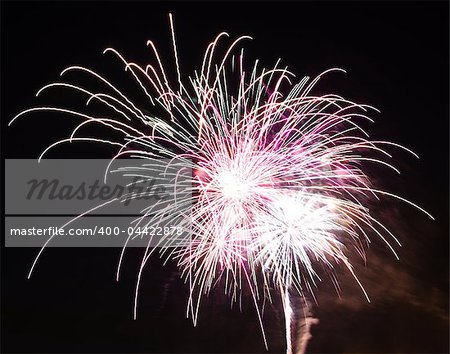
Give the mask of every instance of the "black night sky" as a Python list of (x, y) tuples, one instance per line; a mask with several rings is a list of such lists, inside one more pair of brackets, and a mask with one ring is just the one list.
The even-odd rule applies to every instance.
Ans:
[[(38, 105), (65, 102), (76, 105), (73, 92), (54, 90), (39, 98), (33, 97), (40, 87), (58, 79), (60, 71), (71, 64), (85, 65), (119, 81), (125, 76), (122, 65), (112, 56), (102, 55), (103, 48), (112, 46), (129, 58), (141, 64), (154, 60), (145, 44), (148, 39), (155, 40), (161, 51), (164, 62), (173, 62), (167, 13), (174, 14), (180, 62), (184, 73), (189, 74), (198, 66), (208, 43), (221, 31), (228, 31), (234, 39), (244, 33), (255, 38), (246, 44), (246, 55), (270, 67), (279, 57), (299, 77), (314, 76), (331, 67), (343, 67), (348, 73), (331, 75), (318, 86), (316, 92), (333, 92), (380, 109), (381, 113), (372, 115), (377, 124), (366, 126), (372, 136), (406, 145), (420, 156), (420, 161), (400, 151), (393, 151), (402, 175), (386, 172), (381, 173), (381, 185), (419, 204), (436, 217), (434, 222), (410, 207), (383, 198), (375, 211), (400, 238), (403, 247), (398, 249), (400, 262), (378, 241), (368, 251), (367, 267), (360, 261), (358, 273), (373, 301), (367, 304), (357, 285), (344, 272), (340, 275), (343, 299), (338, 299), (331, 285), (326, 282), (319, 284), (314, 314), (321, 322), (313, 328), (308, 353), (448, 353), (448, 348), (449, 122), (449, 7), (447, 2), (213, 2), (81, 2), (1, 2), (1, 109), (3, 158), (36, 158), (49, 144), (68, 135), (77, 119), (54, 114), (29, 115), (7, 128), (8, 121), (21, 110)], [(45, 252), (31, 281), (25, 278), (38, 249), (2, 248), (2, 353), (105, 353), (109, 352), (146, 353), (248, 353), (265, 352), (254, 308), (248, 298), (242, 313), (237, 307), (230, 309), (228, 300), (219, 291), (204, 302), (197, 328), (185, 316), (187, 288), (178, 277), (176, 265), (169, 263), (165, 268), (157, 257), (151, 261), (144, 274), (138, 321), (132, 321), (133, 291), (140, 258), (139, 248), (127, 253), (122, 280), (116, 284), (114, 277), (120, 249), (54, 248)], [(114, 150), (100, 146), (71, 144), (54, 150), (47, 158), (111, 158)], [(271, 353), (284, 352), (283, 320), (275, 302), (265, 318)]]

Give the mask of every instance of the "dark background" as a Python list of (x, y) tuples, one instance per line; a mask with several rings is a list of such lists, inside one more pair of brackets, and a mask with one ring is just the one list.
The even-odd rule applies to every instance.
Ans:
[[(314, 329), (308, 352), (401, 353), (448, 352), (448, 152), (448, 94), (448, 6), (446, 2), (350, 3), (256, 3), (194, 3), (106, 2), (48, 3), (1, 2), (1, 76), (2, 150), (5, 158), (36, 158), (50, 143), (67, 136), (77, 119), (56, 114), (36, 114), (24, 117), (7, 129), (6, 124), (16, 114), (27, 107), (65, 102), (78, 105), (74, 92), (53, 90), (37, 99), (33, 95), (45, 84), (57, 80), (61, 69), (74, 64), (85, 65), (123, 83), (132, 97), (135, 87), (127, 78), (120, 63), (111, 56), (100, 54), (104, 48), (111, 46), (142, 65), (153, 60), (144, 43), (150, 38), (159, 45), (164, 62), (173, 63), (167, 13), (174, 13), (179, 54), (183, 72), (191, 75), (207, 45), (219, 31), (227, 31), (234, 37), (247, 33), (255, 39), (245, 45), (247, 55), (269, 67), (280, 57), (297, 76), (313, 76), (330, 67), (342, 67), (349, 73), (331, 75), (318, 86), (316, 92), (334, 92), (354, 100), (376, 106), (382, 113), (373, 115), (377, 124), (368, 127), (372, 135), (405, 145), (420, 155), (420, 160), (394, 150), (394, 156), (404, 174), (382, 173), (382, 186), (420, 204), (437, 218), (434, 222), (409, 207), (384, 199), (374, 210), (399, 237), (404, 246), (398, 250), (401, 260), (397, 260), (377, 241), (368, 252), (368, 267), (358, 266), (358, 273), (373, 301), (369, 305), (357, 287), (345, 274), (341, 275), (343, 293), (340, 301), (327, 282), (320, 284), (314, 314), (321, 321)], [(230, 307), (220, 290), (204, 302), (197, 329), (184, 316), (188, 288), (178, 279), (175, 264), (163, 267), (159, 259), (152, 260), (144, 274), (138, 321), (132, 321), (133, 292), (140, 254), (138, 250), (128, 251), (121, 283), (113, 281), (120, 249), (47, 249), (30, 281), (25, 277), (38, 249), (2, 249), (2, 352), (264, 352), (255, 312), (250, 303), (242, 311)], [(75, 144), (55, 149), (47, 158), (72, 157), (110, 158), (114, 150), (89, 144)], [(275, 303), (265, 316), (271, 352), (284, 352), (283, 324)], [(136, 96), (141, 107), (147, 103)]]

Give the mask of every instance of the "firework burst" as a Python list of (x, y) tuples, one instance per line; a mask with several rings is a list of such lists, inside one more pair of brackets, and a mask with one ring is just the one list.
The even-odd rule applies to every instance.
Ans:
[[(222, 32), (207, 47), (200, 70), (186, 81), (182, 80), (172, 19), (169, 15), (175, 64), (169, 75), (153, 42), (147, 43), (155, 58), (155, 64), (143, 67), (127, 60), (116, 50), (109, 48), (104, 52), (114, 54), (133, 77), (148, 99), (148, 109), (139, 108), (127, 95), (103, 76), (85, 67), (71, 66), (60, 74), (77, 71), (97, 79), (105, 91), (94, 92), (75, 83), (57, 82), (43, 87), (38, 93), (51, 88), (65, 88), (77, 91), (87, 97), (87, 104), (96, 101), (105, 107), (107, 114), (103, 117), (59, 107), (37, 107), (21, 112), (10, 123), (26, 113), (38, 111), (57, 112), (75, 116), (82, 120), (69, 137), (50, 145), (42, 154), (62, 143), (81, 141), (109, 144), (118, 147), (114, 158), (133, 157), (143, 158), (149, 166), (153, 159), (169, 158), (173, 164), (193, 172), (192, 177), (182, 190), (190, 192), (172, 204), (158, 209), (152, 204), (136, 222), (148, 225), (166, 222), (168, 217), (181, 219), (177, 225), (190, 230), (183, 247), (167, 236), (158, 241), (159, 248), (147, 248), (143, 257), (137, 283), (134, 312), (136, 317), (139, 284), (143, 268), (152, 253), (160, 251), (163, 256), (177, 261), (190, 288), (187, 312), (196, 324), (202, 296), (209, 293), (222, 279), (226, 291), (234, 301), (238, 299), (243, 289), (250, 289), (263, 330), (262, 303), (273, 296), (273, 288), (281, 296), (286, 320), (287, 352), (292, 352), (290, 293), (313, 293), (314, 283), (320, 279), (315, 269), (319, 265), (331, 271), (339, 263), (349, 270), (368, 298), (347, 256), (349, 249), (355, 247), (362, 253), (371, 233), (377, 234), (396, 255), (391, 243), (399, 243), (393, 234), (370, 213), (366, 202), (384, 195), (399, 199), (430, 215), (418, 206), (401, 197), (375, 188), (364, 171), (367, 163), (377, 163), (397, 171), (387, 160), (391, 157), (385, 148), (395, 147), (412, 152), (397, 144), (383, 141), (371, 141), (362, 126), (365, 121), (372, 121), (367, 114), (373, 107), (352, 102), (335, 94), (313, 95), (313, 88), (326, 73), (344, 71), (332, 68), (313, 79), (306, 77), (293, 84), (296, 76), (278, 62), (271, 69), (261, 68), (257, 60), (251, 67), (244, 64), (244, 53), (239, 44), (248, 36), (237, 38), (221, 55), (217, 54), (219, 43), (229, 36)], [(121, 134), (121, 139), (113, 140), (103, 137), (79, 136), (83, 126), (97, 124)], [(153, 106), (155, 114), (147, 113)]]

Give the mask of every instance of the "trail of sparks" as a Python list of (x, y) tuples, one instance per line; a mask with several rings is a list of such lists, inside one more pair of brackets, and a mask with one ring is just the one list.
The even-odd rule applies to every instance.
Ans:
[[(143, 67), (128, 61), (114, 49), (108, 48), (104, 52), (114, 54), (134, 78), (156, 113), (152, 114), (134, 104), (132, 99), (101, 75), (81, 66), (71, 66), (60, 74), (77, 71), (97, 79), (105, 88), (104, 92), (93, 92), (77, 84), (58, 82), (46, 85), (38, 93), (54, 88), (67, 88), (86, 95), (88, 105), (95, 101), (105, 106), (107, 114), (101, 117), (60, 107), (37, 107), (21, 112), (10, 123), (26, 113), (39, 111), (56, 112), (74, 116), (82, 120), (70, 136), (49, 146), (40, 157), (53, 147), (66, 142), (85, 141), (107, 144), (120, 147), (113, 160), (121, 157), (168, 158), (180, 167), (194, 171), (192, 178), (183, 188), (189, 195), (162, 209), (150, 206), (136, 223), (162, 223), (180, 216), (179, 225), (190, 231), (184, 247), (175, 247), (174, 240), (164, 237), (158, 241), (159, 248), (147, 248), (143, 257), (137, 282), (134, 311), (137, 316), (138, 294), (142, 271), (152, 253), (160, 251), (163, 256), (177, 261), (190, 288), (187, 311), (196, 325), (202, 296), (209, 293), (221, 279), (225, 281), (225, 290), (235, 302), (245, 288), (252, 294), (265, 341), (261, 301), (272, 297), (270, 288), (278, 290), (285, 311), (287, 352), (292, 353), (290, 292), (313, 292), (314, 284), (320, 279), (315, 267), (320, 264), (331, 270), (340, 263), (348, 269), (369, 299), (354, 271), (347, 255), (348, 249), (355, 247), (363, 254), (363, 244), (369, 242), (368, 232), (376, 233), (395, 254), (394, 250), (386, 236), (398, 243), (393, 234), (369, 212), (367, 202), (382, 195), (398, 198), (426, 212), (406, 199), (374, 188), (365, 171), (367, 163), (375, 163), (399, 171), (385, 160), (391, 157), (385, 148), (391, 146), (410, 151), (397, 144), (381, 141), (371, 141), (362, 126), (363, 121), (373, 122), (367, 115), (373, 107), (352, 102), (336, 94), (315, 96), (312, 89), (325, 74), (344, 70), (333, 68), (312, 79), (306, 77), (293, 85), (295, 76), (277, 62), (273, 69), (260, 68), (257, 60), (248, 72), (244, 63), (244, 51), (237, 49), (246, 36), (235, 39), (222, 57), (217, 54), (219, 43), (229, 34), (221, 33), (207, 46), (201, 69), (183, 83), (179, 65), (173, 20), (170, 15), (171, 32), (175, 59), (176, 84), (172, 86), (155, 44), (151, 40), (147, 43), (156, 59), (156, 64)], [(99, 124), (123, 136), (117, 141), (102, 137), (78, 136), (84, 125)], [(123, 256), (122, 252), (117, 273), (118, 280)], [(155, 214), (149, 222), (147, 216), (151, 213)]]

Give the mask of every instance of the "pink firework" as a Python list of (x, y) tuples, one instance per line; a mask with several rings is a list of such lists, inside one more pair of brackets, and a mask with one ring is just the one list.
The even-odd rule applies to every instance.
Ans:
[[(192, 178), (184, 188), (190, 194), (163, 208), (149, 207), (137, 223), (154, 224), (167, 222), (166, 215), (180, 220), (177, 226), (190, 230), (184, 246), (164, 235), (158, 242), (159, 248), (146, 248), (137, 282), (134, 313), (136, 317), (138, 292), (142, 271), (151, 254), (159, 251), (163, 256), (177, 261), (190, 288), (187, 311), (196, 324), (202, 296), (209, 293), (221, 281), (232, 300), (237, 300), (245, 288), (252, 294), (264, 337), (262, 303), (271, 297), (274, 288), (281, 297), (286, 321), (287, 352), (292, 353), (290, 295), (294, 293), (313, 292), (313, 285), (319, 278), (315, 268), (320, 265), (330, 270), (339, 265), (346, 267), (369, 300), (348, 258), (349, 249), (356, 247), (361, 253), (371, 234), (376, 234), (395, 253), (392, 243), (399, 243), (393, 234), (370, 213), (366, 203), (380, 195), (396, 198), (415, 207), (431, 217), (425, 210), (403, 198), (375, 188), (364, 171), (368, 163), (380, 164), (399, 172), (387, 161), (391, 157), (385, 147), (395, 147), (412, 152), (397, 144), (383, 141), (371, 141), (362, 126), (367, 121), (372, 121), (366, 114), (375, 108), (353, 102), (335, 94), (316, 96), (312, 90), (321, 78), (330, 72), (344, 72), (340, 69), (328, 70), (312, 80), (306, 77), (295, 83), (295, 76), (278, 62), (270, 69), (260, 67), (258, 61), (249, 66), (244, 64), (244, 52), (240, 47), (240, 42), (251, 37), (243, 36), (233, 41), (221, 56), (216, 54), (219, 43), (229, 35), (221, 32), (207, 47), (201, 67), (187, 81), (183, 80), (179, 63), (173, 21), (170, 15), (175, 65), (169, 76), (152, 41), (147, 42), (155, 57), (155, 63), (143, 67), (127, 60), (114, 49), (108, 48), (104, 52), (114, 54), (134, 78), (156, 113), (152, 114), (136, 105), (126, 94), (101, 75), (81, 66), (70, 67), (61, 72), (77, 71), (96, 78), (104, 87), (105, 91), (95, 92), (73, 83), (59, 82), (44, 86), (39, 92), (52, 88), (68, 88), (87, 96), (87, 104), (96, 101), (104, 105), (106, 112), (104, 118), (59, 107), (36, 107), (20, 113), (10, 123), (26, 113), (36, 111), (53, 111), (72, 115), (83, 119), (70, 136), (49, 146), (42, 154), (62, 143), (79, 141), (101, 143), (117, 146), (117, 152), (113, 159), (129, 156), (147, 159), (167, 158), (182, 167), (194, 171)], [(90, 124), (98, 124), (121, 134), (120, 140), (79, 136), (80, 128)]]

